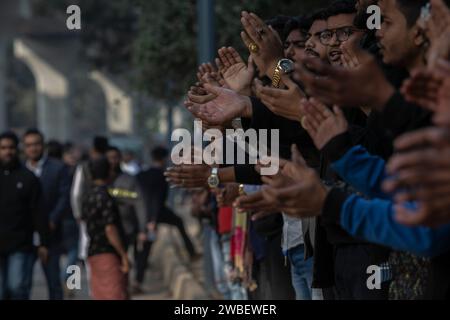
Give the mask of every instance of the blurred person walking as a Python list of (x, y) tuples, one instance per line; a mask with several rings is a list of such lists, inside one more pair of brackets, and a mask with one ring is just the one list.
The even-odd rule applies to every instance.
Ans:
[(47, 282), (50, 300), (62, 300), (64, 297), (60, 276), (61, 272), (60, 267), (60, 259), (62, 252), (62, 231), (61, 224), (63, 216), (69, 208), (70, 182), (67, 169), (63, 162), (57, 159), (49, 157), (44, 153), (44, 136), (38, 129), (30, 129), (23, 135), (24, 152), (26, 160), (26, 167), (31, 171), (39, 178), (42, 188), (42, 209), (48, 217), (50, 234), (49, 239), (49, 251), (48, 262), (42, 265)]
[(143, 243), (142, 250), (136, 254), (136, 267), (137, 271), (135, 281), (140, 286), (143, 282), (148, 259), (156, 230), (157, 225), (161, 223), (175, 226), (178, 230), (183, 240), (186, 249), (191, 258), (194, 259), (198, 257), (193, 244), (187, 233), (182, 219), (177, 215), (166, 205), (169, 189), (164, 173), (167, 158), (169, 153), (167, 149), (163, 147), (156, 147), (151, 151), (152, 165), (153, 166), (137, 175), (137, 179), (141, 186), (144, 194), (148, 209), (147, 222), (147, 227), (148, 235), (147, 240)]
[(141, 167), (139, 163), (136, 159), (135, 157), (135, 153), (132, 151), (127, 149), (123, 151), (123, 152), (120, 166), (122, 171), (130, 175), (134, 176), (138, 174), (141, 170)]
[[(125, 247), (127, 250), (130, 246), (134, 246), (135, 254), (140, 251), (147, 238), (146, 232), (147, 212), (145, 197), (136, 177), (122, 171), (121, 167), (122, 157), (122, 152), (117, 148), (112, 146), (108, 148), (106, 155), (110, 168), (108, 193), (113, 197), (116, 202), (120, 215), (125, 234)], [(142, 293), (141, 286), (133, 286), (133, 293)]]
[(92, 180), (92, 185), (89, 190), (85, 195), (82, 202), (82, 217), (86, 224), (87, 228), (87, 232), (90, 240), (88, 251), (88, 263), (90, 267), (90, 285), (92, 298), (96, 300), (128, 300), (127, 282), (130, 265), (126, 251), (125, 242), (125, 235), (116, 201), (110, 195), (108, 189), (108, 183), (110, 171), (110, 166), (106, 158), (97, 158), (89, 162), (90, 173)]
[(33, 233), (37, 231), (36, 243), (38, 256), (45, 265), (48, 254), (48, 215), (40, 209), (41, 191), (41, 185), (33, 173), (20, 163), (18, 156), (18, 138), (14, 133), (8, 132), (0, 135), (0, 208), (0, 264), (0, 299), (28, 300), (30, 296), (34, 261)]
[[(62, 253), (66, 255), (66, 260), (64, 266), (61, 271), (61, 277), (66, 297), (72, 298), (74, 294), (74, 291), (68, 289), (66, 284), (70, 275), (67, 271), (70, 266), (77, 265), (78, 261), (79, 228), (76, 219), (74, 218), (71, 206), (68, 206), (61, 219), (62, 249)], [(51, 140), (46, 144), (47, 156), (63, 162), (68, 170), (68, 177), (71, 185), (73, 181), (73, 178), (79, 158), (74, 145), (70, 143), (63, 145), (57, 141)]]

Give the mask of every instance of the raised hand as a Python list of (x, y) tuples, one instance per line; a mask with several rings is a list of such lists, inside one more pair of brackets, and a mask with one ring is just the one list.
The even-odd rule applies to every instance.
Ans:
[(251, 117), (251, 102), (249, 97), (239, 95), (239, 94), (232, 90), (205, 84), (204, 88), (208, 93), (213, 95), (214, 99), (208, 101), (202, 104), (191, 101), (186, 106), (188, 110), (195, 113), (197, 117), (207, 122), (211, 125), (224, 125), (230, 122), (237, 117)]
[[(388, 101), (395, 92), (395, 88), (389, 83), (380, 67), (373, 57), (366, 53), (363, 53), (359, 60), (363, 63), (357, 69), (348, 69), (341, 67), (333, 67), (323, 62), (318, 59), (310, 58), (305, 59), (304, 64), (296, 64), (296, 72), (294, 76), (295, 80), (304, 84), (306, 88), (306, 92), (311, 96), (317, 97), (322, 102), (328, 105), (335, 105), (358, 108), (364, 106), (378, 110), (382, 110)], [(355, 88), (359, 89), (356, 94)], [(295, 78), (297, 74), (299, 78)]]
[[(241, 22), (245, 30), (241, 34), (242, 39), (249, 50), (260, 73), (260, 76), (267, 76), (272, 79), (278, 61), (284, 57), (283, 46), (281, 39), (275, 30), (271, 27), (266, 25), (258, 16), (253, 13), (244, 12), (242, 12)], [(252, 45), (256, 45), (256, 50), (251, 50)]]
[(226, 48), (224, 47), (218, 50), (219, 57), (216, 60), (216, 64), (225, 82), (229, 88), (243, 95), (251, 95), (251, 83), (254, 77), (255, 71), (252, 56), (250, 56), (247, 65), (243, 60), (239, 54), (234, 48), (230, 47)]
[(358, 68), (361, 64), (361, 63), (358, 56), (354, 51), (354, 49), (351, 49), (348, 45), (348, 44), (344, 42), (340, 47), (342, 52), (341, 57), (341, 59), (343, 67), (350, 69), (354, 69)]
[(348, 123), (342, 111), (338, 106), (334, 106), (332, 111), (327, 107), (316, 99), (311, 97), (308, 102), (305, 98), (302, 103), (305, 116), (302, 121), (302, 125), (311, 137), (316, 147), (320, 150), (332, 139), (348, 130)]
[(268, 87), (264, 87), (261, 81), (255, 79), (255, 88), (257, 96), (261, 99), (262, 103), (270, 109), (273, 113), (291, 120), (301, 122), (302, 117), (300, 104), (305, 95), (296, 83), (293, 82), (287, 74), (282, 76), (283, 83), (287, 86), (287, 90)]
[[(396, 208), (397, 218), (399, 222), (409, 225), (417, 225), (436, 226), (440, 224), (450, 222), (450, 133), (448, 129), (432, 128), (428, 128), (407, 134), (396, 140), (395, 147), (397, 152), (390, 160), (387, 166), (387, 171), (392, 176), (383, 183), (383, 189), (387, 192), (397, 192), (395, 198), (398, 205)], [(418, 205), (417, 210), (407, 209), (403, 204), (408, 201), (416, 201)]]
[(427, 53), (427, 63), (429, 68), (433, 68), (439, 59), (448, 59), (450, 52), (450, 10), (442, 0), (432, 0), (431, 3), (432, 4), (431, 17), (426, 23), (428, 37), (430, 42), (430, 46)]
[(211, 175), (211, 169), (208, 165), (204, 164), (194, 165), (189, 165), (181, 165), (168, 168), (164, 174), (168, 183), (174, 187), (187, 188), (193, 188), (208, 187), (207, 181), (209, 176)]
[(411, 77), (404, 82), (401, 91), (405, 98), (407, 100), (435, 112), (439, 110), (447, 110), (450, 102), (450, 62), (440, 59), (433, 68), (422, 68), (411, 71)]
[(245, 195), (238, 197), (234, 204), (235, 207), (239, 208), (239, 210), (252, 212), (253, 214), (252, 218), (254, 221), (256, 216), (259, 219), (268, 215), (274, 214), (279, 212), (279, 209), (271, 203), (266, 200), (263, 196), (262, 191), (258, 191), (249, 195)]
[[(296, 218), (314, 217), (320, 215), (328, 192), (315, 171), (307, 166), (305, 162), (297, 148), (294, 145), (292, 149), (293, 158), (292, 165), (285, 165), (282, 171), (282, 175), (293, 177), (296, 182), (289, 186), (280, 188), (267, 185), (262, 186), (262, 193), (265, 200), (276, 207), (284, 213)], [(259, 218), (256, 215), (254, 219)]]

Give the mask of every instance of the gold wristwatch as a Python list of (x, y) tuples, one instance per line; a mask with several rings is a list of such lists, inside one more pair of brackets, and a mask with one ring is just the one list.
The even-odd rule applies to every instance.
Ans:
[(286, 59), (281, 59), (278, 63), (276, 68), (275, 69), (272, 79), (272, 85), (275, 89), (280, 87), (281, 77), (283, 73), (288, 74), (294, 71), (294, 63), (292, 60)]

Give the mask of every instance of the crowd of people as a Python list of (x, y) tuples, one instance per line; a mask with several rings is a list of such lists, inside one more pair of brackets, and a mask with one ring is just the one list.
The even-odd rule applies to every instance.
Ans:
[[(328, 6), (294, 17), (280, 16), (264, 21), (253, 13), (241, 12), (242, 38), (249, 55), (247, 63), (234, 47), (224, 47), (219, 50), (217, 59), (199, 66), (196, 83), (188, 90), (185, 106), (195, 118), (202, 121), (204, 131), (215, 129), (227, 136), (227, 129), (278, 130), (277, 162), (280, 170), (274, 175), (261, 174), (267, 162), (228, 165), (184, 163), (165, 168), (170, 151), (160, 146), (152, 150), (152, 166), (145, 171), (140, 168), (129, 153), (124, 154), (102, 137), (95, 138), (88, 156), (81, 159), (73, 145), (62, 146), (55, 141), (45, 143), (43, 134), (34, 129), (28, 130), (20, 141), (13, 132), (0, 134), (0, 299), (29, 299), (34, 265), (40, 259), (47, 281), (50, 299), (63, 299), (66, 275), (59, 265), (64, 253), (68, 264), (73, 266), (81, 255), (88, 270), (91, 296), (96, 299), (129, 299), (129, 287), (135, 292), (141, 292), (148, 259), (159, 222), (177, 227), (190, 257), (195, 260), (199, 255), (186, 231), (182, 219), (165, 204), (170, 186), (189, 190), (192, 215), (198, 219), (202, 229), (204, 270), (207, 289), (221, 298), (236, 300), (366, 300), (443, 299), (450, 297), (450, 18), (449, 0), (336, 0)], [(372, 30), (367, 21), (372, 18), (367, 9), (376, 4), (381, 12), (380, 25)], [(134, 280), (128, 283), (131, 250), (133, 254)], [(223, 143), (223, 156), (230, 152), (228, 144)]]
[[(27, 300), (31, 296), (35, 266), (39, 260), (45, 275), (49, 300), (60, 300), (74, 296), (78, 287), (67, 286), (74, 269), (69, 267), (84, 265), (87, 273), (90, 296), (94, 299), (129, 299), (131, 294), (145, 293), (145, 272), (152, 245), (156, 239), (157, 224), (164, 223), (174, 226), (179, 230), (191, 258), (195, 259), (198, 255), (185, 229), (183, 220), (166, 206), (168, 187), (163, 175), (169, 151), (163, 147), (155, 147), (151, 152), (152, 164), (147, 168), (141, 168), (130, 150), (124, 158), (120, 149), (109, 144), (108, 139), (100, 136), (95, 138), (88, 155), (84, 156), (78, 147), (69, 143), (63, 145), (54, 140), (46, 142), (43, 134), (38, 129), (28, 129), (20, 140), (14, 132), (0, 133), (0, 299)], [(133, 281), (127, 281), (134, 268)], [(133, 257), (132, 264), (129, 257)]]
[[(448, 0), (337, 0), (327, 7), (295, 17), (278, 16), (265, 22), (254, 13), (242, 12), (242, 39), (250, 55), (247, 63), (233, 47), (220, 48), (216, 61), (200, 65), (197, 76), (198, 80), (188, 91), (185, 105), (195, 118), (202, 120), (204, 130), (217, 128), (226, 135), (229, 128), (279, 130), (279, 172), (271, 177), (260, 174), (266, 162), (230, 165), (182, 163), (168, 168), (165, 174), (169, 183), (176, 187), (192, 189), (194, 214), (201, 218), (205, 234), (205, 258), (210, 260), (211, 275), (216, 289), (229, 299), (300, 299), (351, 300), (442, 299), (450, 297), (450, 94), (450, 13)], [(380, 26), (370, 31), (367, 20), (373, 18), (367, 9), (376, 4), (381, 12)], [(227, 144), (222, 154), (230, 153)]]

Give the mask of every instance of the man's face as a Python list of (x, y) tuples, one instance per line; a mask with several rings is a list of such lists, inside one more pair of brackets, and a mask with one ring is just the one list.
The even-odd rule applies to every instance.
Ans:
[(120, 166), (121, 161), (121, 157), (119, 153), (117, 151), (111, 150), (106, 153), (106, 156), (112, 170), (117, 170)]
[(321, 32), (327, 28), (327, 24), (326, 20), (317, 20), (313, 22), (313, 23), (309, 31), (310, 36), (306, 44), (306, 51), (305, 49), (306, 56), (319, 58), (322, 60), (327, 60), (327, 47), (321, 43), (319, 37)]
[(292, 30), (288, 36), (284, 44), (284, 51), (285, 57), (294, 61), (295, 62), (301, 62), (305, 57), (305, 46), (306, 38), (300, 30)]
[[(354, 14), (340, 14), (335, 16), (330, 17), (327, 21), (327, 29), (333, 31), (343, 28), (353, 28), (354, 30), (353, 22), (356, 15)], [(340, 47), (343, 42), (338, 39), (336, 33), (334, 33), (328, 46), (327, 47), (327, 54), (329, 62), (334, 66), (338, 66), (342, 65), (341, 58), (342, 52)], [(357, 46), (361, 40), (364, 32), (357, 32), (353, 31), (346, 42), (350, 48)]]
[(16, 159), (17, 155), (17, 148), (13, 140), (5, 138), (0, 140), (0, 163), (4, 165), (8, 165), (9, 164)]
[(380, 52), (383, 56), (383, 62), (389, 64), (401, 67), (406, 67), (416, 54), (417, 56), (418, 49), (414, 44), (414, 28), (408, 28), (407, 20), (400, 10), (398, 8), (395, 0), (380, 0), (379, 4), (383, 18), (381, 29), (376, 32), (376, 34), (380, 48)]
[(37, 134), (30, 134), (25, 136), (23, 141), (24, 145), (24, 153), (27, 160), (35, 161), (39, 161), (42, 157), (44, 152), (44, 143), (41, 136)]

